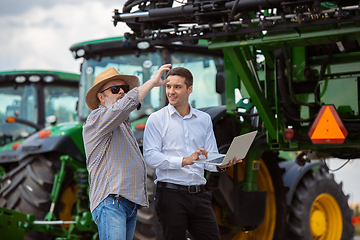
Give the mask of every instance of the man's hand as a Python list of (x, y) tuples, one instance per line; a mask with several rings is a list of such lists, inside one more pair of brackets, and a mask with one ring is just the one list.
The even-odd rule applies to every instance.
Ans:
[(167, 79), (161, 80), (161, 76), (166, 70), (169, 71), (171, 66), (171, 64), (164, 64), (158, 69), (154, 75), (149, 81), (153, 83), (155, 88), (156, 87), (161, 86), (165, 84), (170, 81)]
[(184, 158), (183, 157), (182, 166), (183, 168), (186, 165), (190, 165), (194, 164), (193, 162), (194, 160), (198, 160), (200, 155), (204, 155), (207, 159), (208, 154), (207, 156), (208, 152), (205, 149), (201, 148), (198, 149), (188, 157)]
[(167, 79), (163, 80), (162, 81), (161, 76), (165, 70), (170, 70), (171, 64), (164, 64), (157, 70), (153, 77), (140, 86), (138, 88), (138, 98), (140, 101), (144, 101), (143, 100), (147, 94), (151, 91), (152, 88), (161, 86), (165, 84), (170, 81)]
[(244, 160), (240, 159), (237, 159), (235, 156), (234, 159), (229, 162), (228, 164), (220, 166), (217, 166), (221, 169), (223, 169), (234, 165), (238, 163), (240, 163)]

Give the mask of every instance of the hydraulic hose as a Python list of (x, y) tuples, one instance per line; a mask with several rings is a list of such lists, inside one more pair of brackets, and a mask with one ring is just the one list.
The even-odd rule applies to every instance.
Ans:
[(278, 62), (277, 61), (278, 69), (277, 74), (278, 86), (279, 92), (283, 101), (285, 110), (290, 116), (296, 119), (300, 119), (297, 111), (292, 107), (290, 98), (288, 93), (286, 89), (287, 83), (286, 85), (285, 66), (285, 58), (282, 49), (279, 55)]

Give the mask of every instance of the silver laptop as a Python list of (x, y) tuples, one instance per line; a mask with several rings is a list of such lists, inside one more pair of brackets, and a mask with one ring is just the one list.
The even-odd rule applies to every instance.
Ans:
[(232, 142), (226, 154), (208, 154), (208, 159), (201, 159), (193, 161), (195, 163), (201, 163), (208, 164), (217, 165), (219, 166), (228, 164), (231, 160), (233, 160), (235, 156), (239, 159), (244, 159), (258, 131), (254, 131), (249, 133), (248, 133), (235, 137)]

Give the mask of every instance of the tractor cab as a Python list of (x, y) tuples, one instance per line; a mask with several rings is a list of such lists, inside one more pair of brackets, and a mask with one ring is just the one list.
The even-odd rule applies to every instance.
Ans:
[(25, 138), (44, 127), (56, 122), (59, 123), (73, 121), (77, 120), (76, 105), (78, 98), (78, 87), (79, 75), (75, 74), (46, 71), (13, 71), (11, 72), (0, 72), (0, 98), (2, 102), (0, 109), (0, 147), (13, 141)]
[[(86, 106), (85, 99), (86, 92), (94, 85), (94, 80), (98, 74), (108, 68), (113, 67), (121, 74), (134, 75), (139, 78), (139, 85), (150, 79), (160, 66), (166, 63), (171, 63), (173, 68), (180, 66), (188, 68), (194, 74), (194, 92), (189, 96), (193, 107), (200, 108), (220, 105), (223, 100), (223, 92), (216, 91), (215, 84), (217, 73), (223, 71), (223, 59), (220, 51), (207, 51), (207, 42), (203, 41), (201, 45), (187, 43), (179, 45), (175, 43), (171, 43), (164, 45), (152, 45), (148, 42), (144, 41), (140, 42), (126, 40), (123, 36), (118, 38), (104, 39), (76, 44), (70, 48), (76, 58), (83, 58), (83, 62), (81, 66), (81, 77), (79, 106), (79, 116), (80, 120), (85, 120), (91, 110)], [(134, 111), (129, 115), (132, 121), (148, 116), (155, 111), (167, 104), (164, 87), (154, 88), (145, 98), (143, 102), (142, 107), (139, 111)]]

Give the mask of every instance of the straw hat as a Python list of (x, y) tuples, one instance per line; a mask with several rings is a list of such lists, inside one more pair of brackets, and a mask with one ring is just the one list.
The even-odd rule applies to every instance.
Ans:
[(125, 82), (125, 84), (129, 85), (130, 90), (138, 86), (139, 82), (139, 78), (133, 75), (125, 75), (119, 74), (117, 70), (114, 68), (108, 68), (102, 72), (95, 78), (94, 85), (92, 88), (90, 88), (85, 97), (85, 100), (88, 107), (92, 110), (98, 108), (100, 103), (97, 94), (104, 85), (109, 82), (113, 80), (121, 80)]

